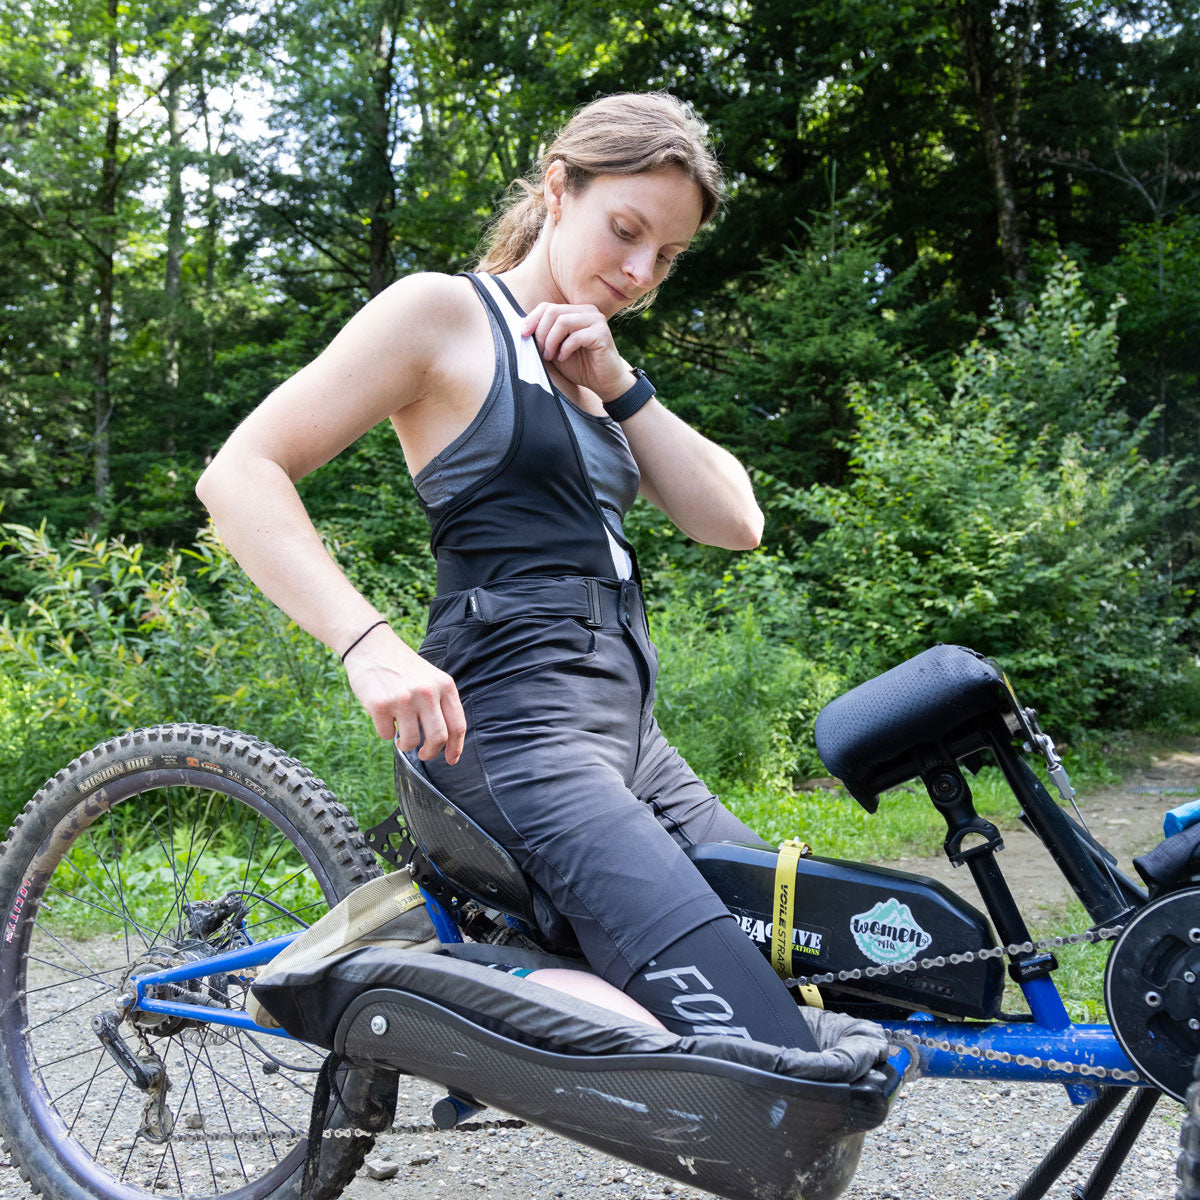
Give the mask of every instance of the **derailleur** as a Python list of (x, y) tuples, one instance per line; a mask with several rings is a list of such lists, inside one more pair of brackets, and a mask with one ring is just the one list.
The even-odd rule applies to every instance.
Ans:
[(118, 1030), (122, 1019), (116, 1010), (94, 1016), (91, 1026), (107, 1052), (134, 1085), (148, 1097), (143, 1109), (141, 1122), (135, 1136), (142, 1136), (151, 1142), (160, 1144), (168, 1140), (174, 1128), (175, 1118), (166, 1101), (166, 1094), (171, 1085), (165, 1066), (157, 1054), (147, 1046), (144, 1053), (135, 1057)]

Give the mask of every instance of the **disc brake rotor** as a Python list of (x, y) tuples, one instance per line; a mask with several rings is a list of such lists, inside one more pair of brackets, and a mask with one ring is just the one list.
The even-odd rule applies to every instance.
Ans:
[(1126, 927), (1113, 946), (1105, 972), (1104, 995), (1109, 1019), (1122, 1048), (1141, 1073), (1166, 1093), (1182, 1101), (1200, 1045), (1200, 888), (1191, 888), (1163, 896), (1142, 909)]

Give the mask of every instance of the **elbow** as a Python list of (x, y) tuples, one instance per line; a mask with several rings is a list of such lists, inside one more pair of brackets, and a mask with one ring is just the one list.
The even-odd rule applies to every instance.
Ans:
[(760, 509), (756, 505), (752, 513), (748, 513), (743, 519), (737, 532), (737, 543), (730, 548), (740, 550), (753, 550), (761, 544), (764, 527), (764, 518)]
[(761, 512), (756, 507), (753, 513), (748, 513), (728, 523), (720, 539), (712, 543), (725, 549), (737, 551), (747, 551), (755, 549), (761, 544), (764, 522)]
[(211, 513), (217, 490), (216, 469), (217, 460), (213, 459), (201, 474), (197, 480), (194, 488), (195, 494), (205, 509)]
[[(223, 499), (237, 496), (240, 490), (244, 490), (247, 474), (244, 463), (241, 468), (229, 459), (230, 457), (223, 448), (212, 459), (196, 481), (194, 490), (197, 497), (206, 510), (215, 518), (217, 508), (221, 506)], [(240, 475), (242, 481), (240, 485), (236, 482)]]

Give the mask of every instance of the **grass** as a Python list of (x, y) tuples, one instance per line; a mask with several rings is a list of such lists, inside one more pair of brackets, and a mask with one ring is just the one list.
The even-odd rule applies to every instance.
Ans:
[[(1053, 950), (1060, 966), (1052, 975), (1072, 1021), (1086, 1023), (1104, 1023), (1107, 1019), (1103, 998), (1104, 974), (1112, 942), (1061, 947)], [(1078, 900), (1071, 899), (1059, 909), (1041, 917), (1032, 924), (1031, 933), (1035, 941), (1087, 930), (1094, 924)], [(1005, 996), (1006, 1011), (1029, 1011), (1019, 988), (1009, 980)]]
[[(918, 780), (882, 793), (877, 813), (869, 814), (840, 786), (824, 786), (832, 781), (819, 781), (819, 785), (782, 794), (726, 789), (723, 798), (732, 810), (768, 841), (779, 842), (792, 837), (802, 837), (819, 855), (868, 861), (938, 854), (946, 833), (946, 825)], [(1002, 830), (1016, 828), (1020, 807), (998, 768), (986, 765), (975, 777), (964, 771), (979, 814), (995, 823)], [(1121, 774), (1107, 755), (1089, 745), (1084, 753), (1073, 749), (1063, 755), (1074, 786), (1081, 792), (1120, 782)], [(1119, 759), (1123, 771), (1150, 759), (1149, 740), (1142, 740), (1136, 760), (1130, 752)]]

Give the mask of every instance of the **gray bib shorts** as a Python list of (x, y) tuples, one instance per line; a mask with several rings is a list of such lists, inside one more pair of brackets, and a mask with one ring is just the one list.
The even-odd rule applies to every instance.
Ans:
[[(616, 422), (583, 414), (553, 387), (531, 339), (520, 339), (521, 310), (498, 279), (470, 277), (491, 317), (497, 349), (497, 377), (484, 409), (493, 410), (497, 396), (511, 390), (511, 434), (485, 474), (440, 503), (425, 503), (438, 565), (438, 588), (421, 654), (455, 679), (469, 725), (463, 755), (453, 767), (440, 756), (425, 765), (430, 778), (508, 850), (566, 920), (593, 969), (618, 988), (659, 952), (690, 931), (729, 912), (683, 852), (690, 844), (726, 840), (765, 843), (721, 805), (665, 739), (652, 714), (658, 659), (649, 636), (633, 552), (612, 515), (617, 501), (597, 493), (588, 464), (615, 464), (636, 482), (637, 468)], [(457, 442), (469, 446), (471, 429)]]

